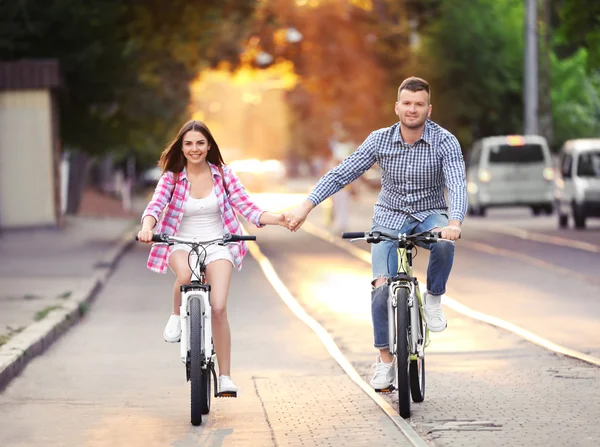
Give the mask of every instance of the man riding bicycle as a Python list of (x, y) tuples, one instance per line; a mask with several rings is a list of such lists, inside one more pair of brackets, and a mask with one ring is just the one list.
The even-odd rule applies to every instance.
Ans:
[[(381, 190), (374, 208), (372, 230), (395, 235), (434, 230), (441, 231), (442, 238), (452, 241), (460, 237), (461, 225), (467, 210), (467, 195), (465, 167), (460, 146), (454, 135), (429, 119), (432, 110), (429, 84), (423, 79), (410, 77), (399, 86), (395, 112), (400, 121), (391, 126), (372, 132), (358, 149), (320, 179), (306, 200), (287, 216), (289, 228), (294, 232), (300, 227), (314, 207), (359, 177), (376, 163), (382, 168)], [(370, 384), (375, 389), (389, 388), (394, 379), (393, 357), (389, 351), (387, 319), (387, 279), (397, 272), (397, 256), (389, 256), (395, 249), (393, 242), (372, 243), (372, 314), (375, 346), (380, 352), (375, 364), (376, 370)], [(431, 251), (427, 274), (427, 291), (424, 296), (424, 312), (426, 323), (432, 332), (441, 332), (448, 326), (441, 305), (441, 297), (445, 292), (454, 257), (454, 245), (449, 242), (423, 245)], [(446, 188), (450, 205), (450, 214), (445, 197)]]

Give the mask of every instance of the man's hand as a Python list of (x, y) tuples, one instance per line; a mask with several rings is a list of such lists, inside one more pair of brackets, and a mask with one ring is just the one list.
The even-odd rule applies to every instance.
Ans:
[(461, 230), (460, 225), (462, 224), (458, 221), (454, 220), (449, 222), (448, 226), (441, 228), (441, 238), (454, 241), (460, 238)]
[(306, 219), (311, 210), (314, 208), (314, 204), (308, 200), (306, 200), (292, 211), (285, 214), (287, 222), (288, 229), (294, 232), (298, 230), (302, 225)]

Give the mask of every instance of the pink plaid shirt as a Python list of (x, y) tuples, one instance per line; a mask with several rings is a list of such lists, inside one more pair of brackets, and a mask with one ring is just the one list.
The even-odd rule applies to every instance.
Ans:
[[(189, 196), (190, 186), (185, 169), (178, 174), (168, 171), (163, 174), (159, 180), (152, 198), (142, 215), (142, 219), (148, 215), (154, 217), (158, 222), (153, 232), (176, 235), (182, 218), (186, 202)], [(264, 211), (257, 207), (252, 201), (238, 178), (227, 165), (222, 165), (227, 188), (228, 197), (226, 194), (218, 167), (208, 161), (212, 174), (215, 194), (217, 198), (223, 220), (225, 231), (231, 234), (242, 234), (241, 225), (236, 216), (235, 211), (239, 213), (249, 222), (259, 227), (264, 226), (259, 223), (260, 217)], [(151, 249), (147, 263), (147, 267), (151, 270), (160, 273), (166, 273), (167, 265), (168, 245), (154, 244)], [(228, 245), (232, 253), (237, 269), (241, 269), (243, 258), (248, 250), (245, 242), (241, 241)], [(175, 185), (175, 177), (179, 178)]]

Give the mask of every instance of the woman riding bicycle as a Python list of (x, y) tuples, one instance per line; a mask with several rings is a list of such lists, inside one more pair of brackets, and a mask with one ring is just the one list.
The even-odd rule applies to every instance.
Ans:
[[(163, 173), (159, 180), (152, 198), (142, 215), (142, 227), (137, 237), (141, 242), (151, 243), (153, 232), (209, 240), (221, 237), (226, 233), (242, 234), (241, 225), (236, 216), (235, 211), (242, 215), (244, 219), (258, 227), (269, 225), (287, 226), (283, 215), (263, 211), (253, 203), (237, 176), (224, 163), (218, 146), (206, 124), (193, 119), (184, 124), (175, 138), (163, 151), (158, 164)], [(211, 286), (212, 330), (219, 371), (219, 392), (238, 392), (231, 378), (230, 367), (231, 336), (226, 308), (227, 298), (233, 267), (241, 269), (243, 256), (247, 253), (247, 247), (243, 241), (226, 245), (212, 245), (206, 248), (205, 259), (207, 281)], [(166, 274), (167, 264), (176, 276), (173, 291), (173, 309), (163, 333), (166, 342), (179, 342), (181, 336), (180, 311), (180, 286), (190, 282), (191, 270), (188, 261), (189, 245), (177, 244), (171, 247), (156, 245), (152, 247), (147, 264), (150, 270)]]

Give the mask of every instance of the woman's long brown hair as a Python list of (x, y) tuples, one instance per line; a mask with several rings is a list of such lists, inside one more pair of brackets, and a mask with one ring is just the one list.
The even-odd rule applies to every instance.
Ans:
[(183, 125), (179, 131), (176, 137), (162, 152), (159, 160), (158, 165), (162, 172), (170, 171), (174, 173), (180, 173), (186, 165), (186, 159), (182, 150), (182, 141), (185, 134), (190, 131), (200, 131), (208, 141), (209, 149), (206, 156), (206, 160), (220, 167), (224, 162), (220, 150), (212, 134), (208, 128), (203, 122), (196, 120), (190, 120)]

